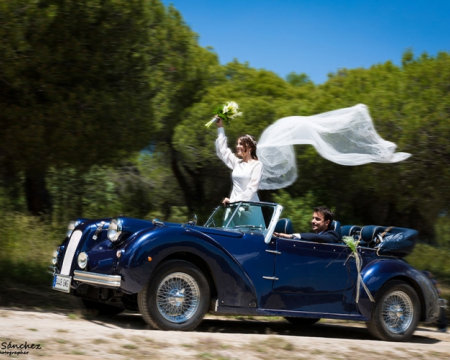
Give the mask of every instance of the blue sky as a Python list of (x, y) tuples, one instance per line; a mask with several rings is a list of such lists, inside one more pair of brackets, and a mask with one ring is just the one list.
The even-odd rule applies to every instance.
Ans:
[(223, 65), (236, 58), (241, 62), (247, 62), (254, 68), (270, 70), (283, 77), (291, 72), (306, 73), (317, 85), (327, 80), (327, 74), (345, 68), (369, 67), (389, 60), (396, 64), (400, 64), (402, 55), (406, 49), (412, 49), (416, 55), (426, 52), (434, 57), (439, 51), (450, 52), (450, 0), (226, 0), (162, 0), (165, 5), (172, 3), (181, 13), (185, 21), (199, 36), (199, 45), (213, 47)]

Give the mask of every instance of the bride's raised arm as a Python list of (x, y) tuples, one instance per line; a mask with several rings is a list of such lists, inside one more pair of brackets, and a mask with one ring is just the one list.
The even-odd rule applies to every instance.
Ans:
[(227, 144), (227, 137), (225, 136), (225, 132), (222, 123), (221, 119), (216, 122), (218, 130), (218, 137), (215, 142), (217, 155), (230, 169), (234, 169), (234, 168), (239, 160), (235, 154), (229, 148)]

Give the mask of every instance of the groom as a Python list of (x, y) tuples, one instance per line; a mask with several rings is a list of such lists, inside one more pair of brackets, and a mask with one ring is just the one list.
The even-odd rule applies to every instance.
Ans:
[(274, 232), (274, 236), (293, 239), (299, 239), (323, 243), (337, 243), (339, 240), (339, 236), (331, 227), (333, 220), (334, 215), (332, 211), (325, 207), (321, 206), (314, 208), (313, 218), (311, 222), (314, 233), (300, 233), (290, 234), (280, 233)]

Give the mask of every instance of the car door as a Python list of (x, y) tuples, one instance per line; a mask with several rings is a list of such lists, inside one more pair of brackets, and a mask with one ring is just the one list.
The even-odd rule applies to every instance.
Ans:
[(274, 241), (268, 244), (265, 243), (263, 234), (254, 233), (248, 232), (240, 239), (227, 239), (226, 244), (221, 241), (224, 246), (242, 267), (250, 278), (254, 286), (258, 299), (265, 297), (272, 292), (272, 281), (274, 273), (274, 265), (277, 257), (276, 244)]
[(350, 257), (351, 251), (345, 244), (324, 244), (298, 240), (277, 238), (277, 244), (278, 255), (276, 259), (273, 286), (273, 293), (266, 303), (265, 308), (296, 311), (315, 312), (322, 312), (334, 314), (349, 314), (354, 307), (353, 290), (357, 273), (354, 258)]

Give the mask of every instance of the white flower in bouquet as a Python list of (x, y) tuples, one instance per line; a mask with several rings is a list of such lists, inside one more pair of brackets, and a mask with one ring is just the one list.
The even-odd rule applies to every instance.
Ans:
[(231, 101), (221, 107), (217, 107), (214, 111), (213, 113), (215, 116), (212, 120), (205, 124), (206, 127), (209, 127), (220, 118), (225, 121), (229, 126), (230, 124), (230, 120), (234, 119), (235, 117), (243, 115), (242, 114), (242, 112), (238, 112), (239, 107), (237, 103), (233, 101)]
[(353, 236), (343, 236), (342, 239), (343, 241), (352, 251), (354, 254), (357, 250), (357, 248), (359, 244), (359, 241), (354, 239)]

